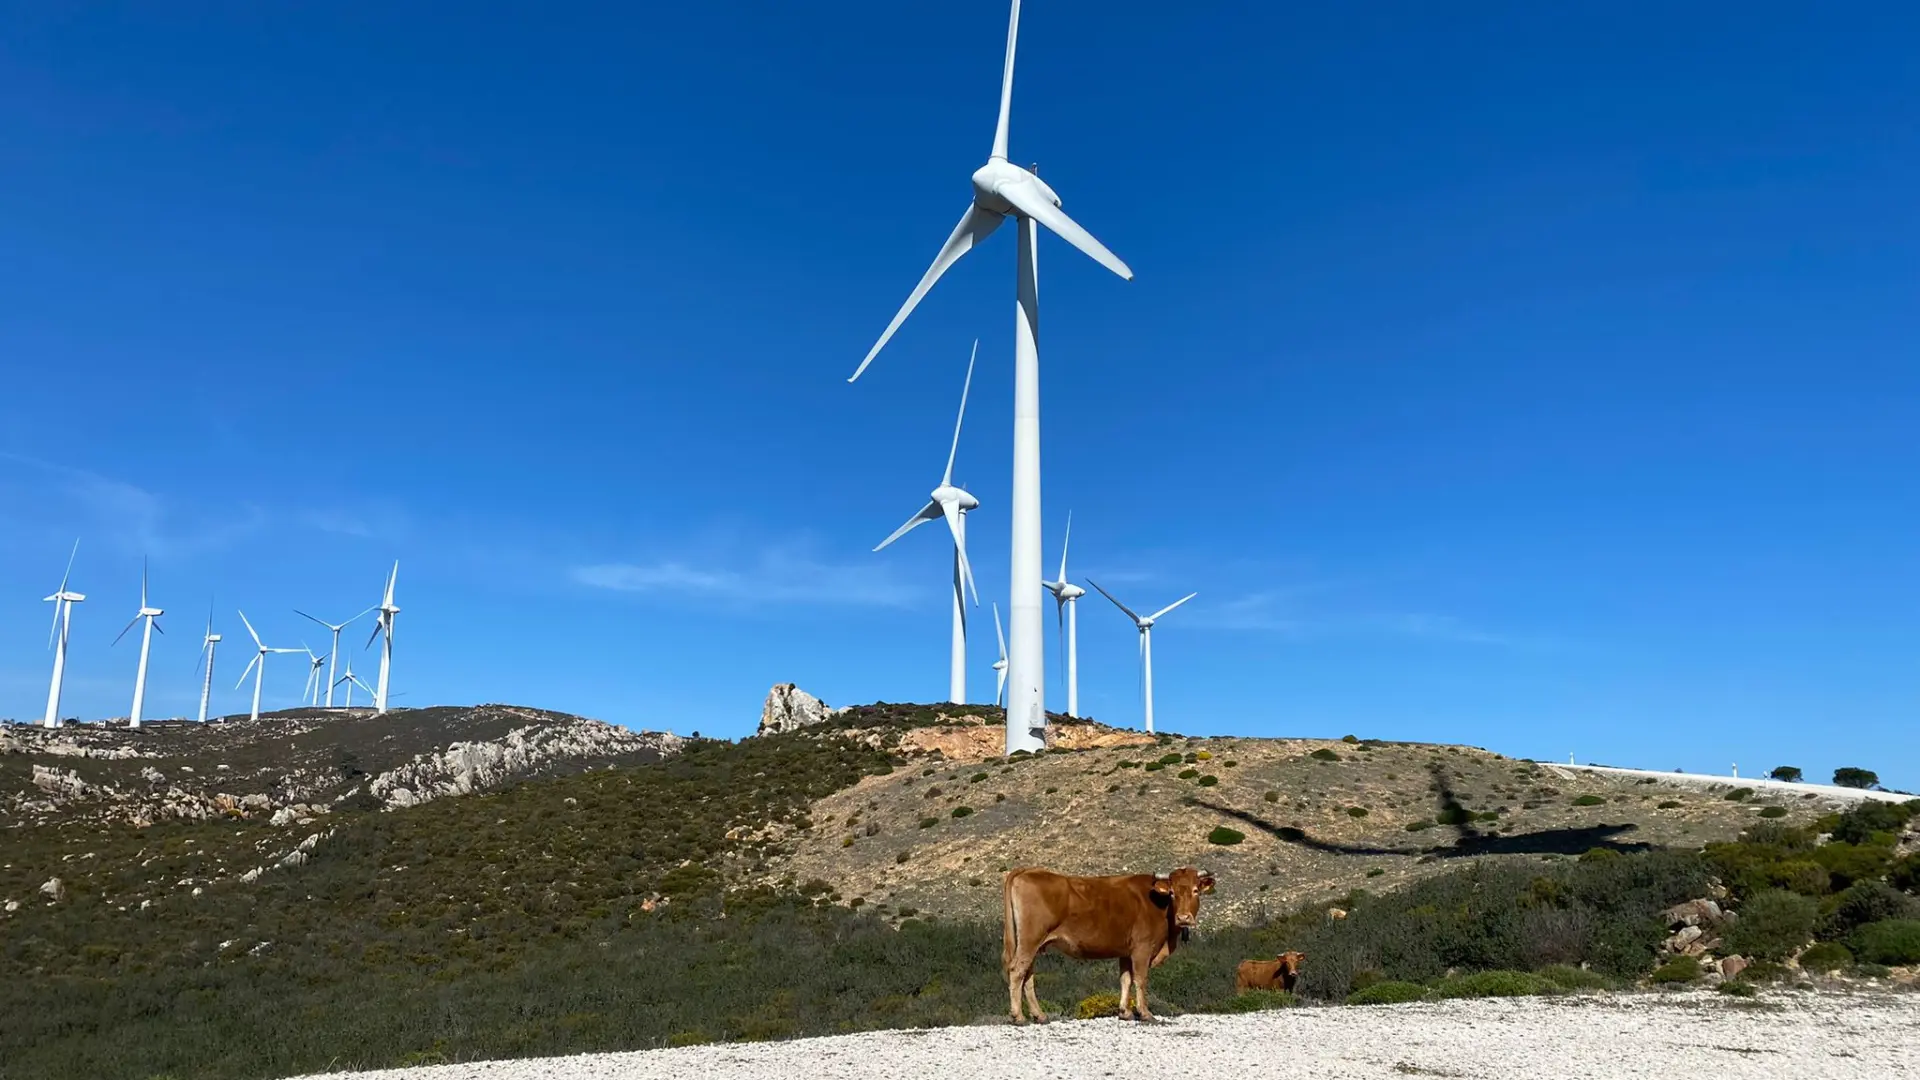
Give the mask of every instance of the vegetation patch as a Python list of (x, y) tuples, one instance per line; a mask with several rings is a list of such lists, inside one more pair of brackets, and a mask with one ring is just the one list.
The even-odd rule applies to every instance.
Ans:
[(1322, 747), (1311, 752), (1308, 756), (1316, 760), (1328, 762), (1341, 760), (1336, 752), (1329, 748)]
[(1435, 983), (1432, 992), (1434, 997), (1441, 999), (1534, 996), (1559, 992), (1553, 983), (1531, 972), (1508, 970), (1489, 970), (1443, 978)]
[(1237, 845), (1244, 841), (1245, 834), (1236, 830), (1219, 825), (1209, 832), (1207, 839), (1210, 844), (1225, 846)]
[(1395, 981), (1381, 981), (1349, 994), (1345, 1000), (1348, 1005), (1375, 1005), (1398, 1004), (1420, 1001), (1426, 997), (1427, 991), (1425, 987), (1415, 983)]
[(1603, 797), (1591, 794), (1584, 794), (1572, 799), (1572, 806), (1585, 807), (1604, 805), (1607, 800)]
[(1692, 956), (1683, 955), (1675, 957), (1652, 972), (1647, 980), (1655, 986), (1686, 984), (1699, 980), (1704, 973), (1702, 966), (1698, 959)]

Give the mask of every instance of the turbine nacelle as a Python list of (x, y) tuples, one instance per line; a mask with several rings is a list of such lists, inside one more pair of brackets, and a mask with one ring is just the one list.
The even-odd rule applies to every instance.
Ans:
[(1068, 581), (1047, 582), (1043, 580), (1042, 585), (1060, 602), (1070, 602), (1078, 599), (1086, 594), (1086, 590)]
[(991, 160), (973, 173), (971, 179), (975, 194), (975, 204), (982, 209), (1005, 216), (1020, 212), (1017, 196), (1009, 196), (1015, 185), (1026, 185), (1041, 195), (1052, 207), (1060, 207), (1062, 203), (1057, 193), (1034, 173), (1002, 158)]
[(44, 598), (42, 602), (54, 602), (58, 601), (73, 602), (80, 602), (86, 599), (85, 594), (63, 590)]
[(967, 512), (978, 509), (980, 502), (966, 490), (950, 484), (942, 484), (931, 492), (931, 501), (945, 505), (952, 502), (960, 512)]

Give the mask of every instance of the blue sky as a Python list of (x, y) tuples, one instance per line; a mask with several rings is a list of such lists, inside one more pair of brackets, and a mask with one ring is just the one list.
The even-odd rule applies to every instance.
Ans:
[[(945, 688), (947, 547), (932, 527), (871, 553), (938, 480), (970, 341), (982, 346), (957, 475), (984, 503), (969, 524), (983, 599), (1006, 598), (1013, 239), (1003, 232), (952, 271), (857, 386), (844, 382), (953, 225), (990, 143), (1006, 14), (998, 1), (907, 5), (858, 0), (833, 6), (719, 2), (645, 9), (547, 4), (0, 6), (0, 716), (39, 716), (49, 667), (46, 596), (81, 536), (68, 712), (124, 715), (136, 650), (108, 644), (134, 611), (143, 554), (166, 618), (153, 663), (152, 709), (191, 712), (195, 653), (211, 596), (225, 637), (216, 708), (243, 710), (241, 607), (272, 644), (323, 643), (292, 607), (340, 619), (373, 602), (390, 560), (400, 559), (397, 704), (513, 700), (654, 728), (744, 734), (769, 683), (792, 680), (836, 703), (939, 698)], [(1139, 276), (1125, 284), (1051, 237), (1041, 244), (1047, 564), (1074, 510), (1073, 570), (1148, 608), (1200, 591), (1155, 634), (1160, 726), (1212, 733), (1358, 735), (1474, 743), (1518, 755), (1700, 770), (1872, 766), (1893, 786), (1920, 786), (1920, 362), (1919, 72), (1909, 59), (1920, 16), (1892, 4), (1824, 14), (1804, 5), (1369, 5), (1362, 9), (1032, 0), (1025, 12), (1011, 146)], [(1081, 608), (1083, 710), (1124, 725), (1139, 720), (1134, 632), (1096, 593)], [(985, 605), (974, 622), (972, 692), (991, 696), (992, 624)], [(304, 674), (296, 660), (270, 670), (268, 704), (291, 704)]]

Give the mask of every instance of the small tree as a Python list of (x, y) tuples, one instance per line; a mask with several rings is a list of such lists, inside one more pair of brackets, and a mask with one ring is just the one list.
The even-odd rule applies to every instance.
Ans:
[(1769, 777), (1774, 780), (1791, 783), (1796, 783), (1801, 781), (1803, 774), (1801, 768), (1783, 765), (1772, 770)]
[(1833, 783), (1838, 786), (1860, 789), (1870, 789), (1877, 788), (1880, 782), (1877, 773), (1870, 770), (1854, 767), (1842, 767), (1835, 770), (1833, 777)]

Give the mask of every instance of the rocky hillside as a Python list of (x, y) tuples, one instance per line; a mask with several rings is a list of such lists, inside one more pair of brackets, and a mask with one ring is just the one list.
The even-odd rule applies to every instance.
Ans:
[(265, 818), (277, 825), (313, 819), (350, 803), (359, 808), (402, 808), (443, 796), (489, 790), (515, 781), (574, 773), (590, 768), (650, 762), (679, 751), (685, 740), (669, 733), (639, 732), (563, 713), (504, 705), (397, 710), (376, 717), (370, 710), (291, 710), (263, 715), (257, 722), (241, 717), (203, 724), (180, 721), (151, 722), (136, 730), (109, 724), (68, 725), (54, 730), (20, 724), (0, 727), (0, 828), (85, 821), (147, 825), (159, 822)]

